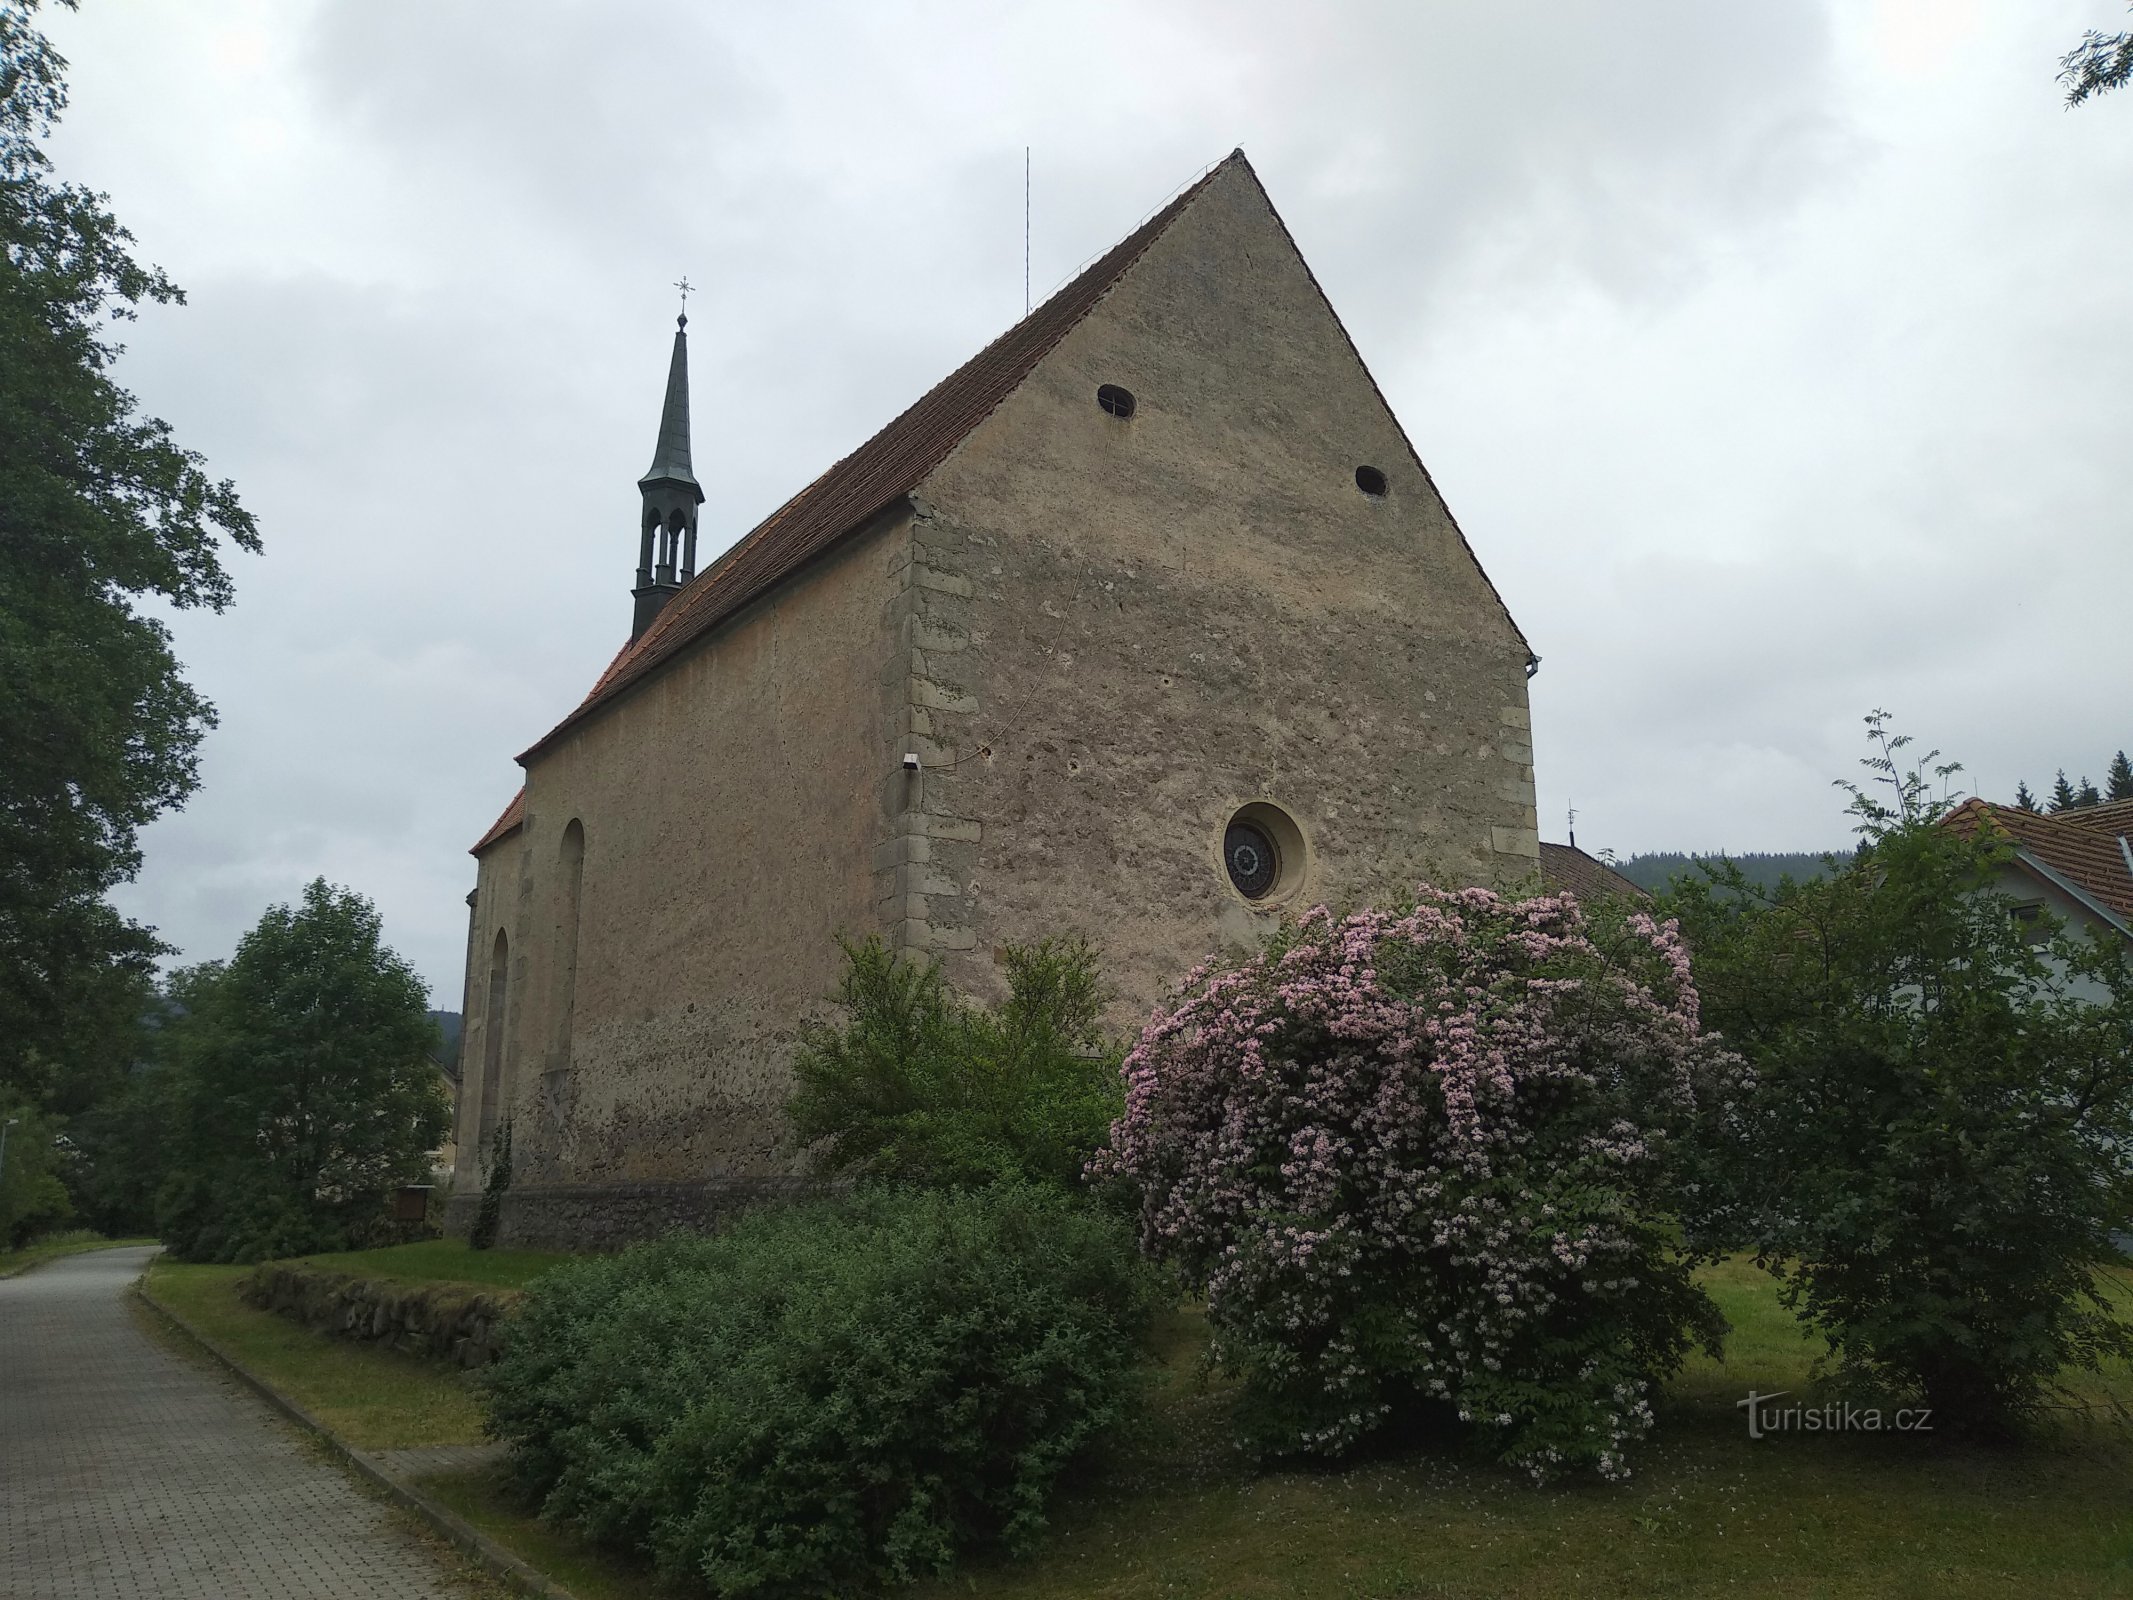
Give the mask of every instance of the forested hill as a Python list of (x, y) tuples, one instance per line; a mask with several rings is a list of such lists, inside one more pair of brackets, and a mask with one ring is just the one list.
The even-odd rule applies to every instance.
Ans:
[(433, 1010), (428, 1013), (429, 1019), (439, 1027), (443, 1039), (437, 1059), (449, 1069), (455, 1067), (462, 1024), (461, 1013), (454, 1011)]
[[(1755, 886), (1775, 887), (1783, 875), (1799, 880), (1824, 875), (1824, 855), (1814, 852), (1752, 852), (1734, 853), (1715, 851), (1692, 854), (1680, 852), (1647, 852), (1617, 860), (1615, 869), (1642, 887), (1657, 892), (1677, 875), (1694, 871), (1697, 859), (1730, 859)], [(1841, 860), (1851, 852), (1840, 849), (1837, 853)]]

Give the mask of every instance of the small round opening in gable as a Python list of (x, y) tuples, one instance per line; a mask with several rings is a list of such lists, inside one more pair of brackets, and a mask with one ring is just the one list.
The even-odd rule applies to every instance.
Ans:
[(1101, 409), (1110, 415), (1121, 419), (1130, 418), (1135, 410), (1135, 398), (1131, 392), (1120, 386), (1112, 384), (1103, 384), (1097, 391), (1097, 401)]
[(1357, 467), (1355, 475), (1356, 486), (1365, 494), (1375, 498), (1386, 496), (1389, 487), (1386, 475), (1378, 468), (1366, 465)]
[(1286, 812), (1266, 802), (1254, 802), (1239, 809), (1225, 825), (1221, 843), (1222, 867), (1233, 888), (1248, 901), (1263, 902), (1283, 898), (1302, 881), (1306, 847), (1300, 828)]

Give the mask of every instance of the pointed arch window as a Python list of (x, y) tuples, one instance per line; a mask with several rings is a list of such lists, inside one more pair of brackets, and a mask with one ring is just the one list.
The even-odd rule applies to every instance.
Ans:
[(479, 1112), (479, 1136), (484, 1148), (502, 1114), (505, 1056), (505, 1033), (508, 1011), (509, 951), (507, 934), (499, 928), (492, 950), (484, 1013), (483, 1066)]
[(580, 819), (573, 818), (565, 827), (559, 849), (559, 888), (557, 906), (556, 941), (558, 984), (558, 1033), (554, 1069), (561, 1070), (569, 1068), (574, 1015), (585, 852), (585, 831)]

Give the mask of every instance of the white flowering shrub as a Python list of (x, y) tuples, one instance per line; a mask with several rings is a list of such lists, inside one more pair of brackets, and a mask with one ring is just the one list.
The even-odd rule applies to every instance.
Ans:
[(1720, 1115), (1737, 1087), (1741, 1063), (1701, 1029), (1686, 955), (1673, 929), (1639, 913), (1596, 925), (1568, 895), (1512, 902), (1482, 890), (1425, 890), (1409, 911), (1311, 912), (1284, 938), (1239, 964), (1201, 966), (1149, 1023), (1125, 1062), (1126, 1106), (1094, 1168), (1138, 1187), (1143, 1249), (1176, 1264), (1207, 1301), (1215, 1363), (1245, 1380), (1238, 1414), (1250, 1444), (1267, 1454), (1340, 1455), (1374, 1434), (1457, 1416), (1491, 1453), (1544, 1478), (1577, 1466), (1623, 1477), (1626, 1449), (1651, 1428), (1650, 1396), (1697, 1341), (1715, 1348), (1725, 1323), (1693, 1278), (1679, 1220), (1689, 1138), (1699, 1118)]

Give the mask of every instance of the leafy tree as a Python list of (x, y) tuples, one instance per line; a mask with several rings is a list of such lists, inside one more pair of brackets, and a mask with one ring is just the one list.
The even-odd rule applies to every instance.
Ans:
[(2096, 95), (2124, 86), (2133, 76), (2133, 33), (2106, 34), (2088, 29), (2079, 45), (2061, 59), (2059, 81), (2067, 86), (2067, 103), (2071, 108)]
[(0, 1155), (0, 1248), (13, 1248), (67, 1220), (73, 1209), (60, 1173), (62, 1155), (55, 1143), (57, 1120), (28, 1102), (0, 1095), (0, 1124), (12, 1124), (5, 1129), (4, 1155)]
[(2034, 797), (2027, 787), (2026, 782), (2018, 782), (2015, 800), (2016, 807), (2026, 811), (2034, 812), (2039, 809)]
[(1202, 966), (1147, 1026), (1125, 1064), (1127, 1105), (1098, 1164), (1138, 1190), (1143, 1249), (1176, 1265), (1207, 1304), (1215, 1363), (1244, 1379), (1239, 1419), (1252, 1443), (1267, 1453), (1336, 1456), (1420, 1419), (1470, 1422), (1482, 1448), (1543, 1478), (1576, 1466), (1621, 1478), (1626, 1450), (1652, 1427), (1651, 1394), (1698, 1341), (1714, 1349), (1725, 1322), (1692, 1277), (1679, 1223), (1689, 1169), (1677, 1158), (1700, 1119), (1724, 1114), (1740, 1062), (1700, 1030), (1687, 956), (1670, 929), (1614, 906), (1590, 919), (1568, 895), (1509, 902), (1485, 890), (1425, 891), (1408, 911), (1309, 912), (1289, 934), (1243, 962)]
[(172, 1046), (176, 1110), (170, 1171), (158, 1197), (159, 1232), (175, 1253), (192, 1259), (252, 1260), (338, 1246), (381, 1209), (383, 1190), (422, 1177), (446, 1127), (445, 1099), (431, 1055), (436, 1043), (424, 986), (406, 962), (382, 944), (379, 915), (363, 896), (316, 880), (305, 889), (301, 906), (271, 907), (228, 963), (187, 968), (171, 981), (182, 1016), (166, 1030)]
[[(1919, 1393), (1937, 1410), (1936, 1427), (2002, 1433), (2043, 1402), (2062, 1372), (2133, 1353), (2133, 1328), (2116, 1316), (2093, 1275), (2133, 1208), (2133, 975), (2122, 947), (2074, 940), (2061, 928), (2039, 946), (1994, 884), (2013, 842), (1989, 826), (1951, 827), (1924, 771), (1938, 752), (1912, 763), (1875, 713), (1869, 785), (1846, 784), (1868, 852), (1840, 876), (1762, 890), (1715, 863), (1701, 884), (1679, 883), (1668, 901), (1692, 950), (1706, 1019), (1748, 1057), (1754, 1075), (1729, 1163), (1741, 1239), (1780, 1280), (1785, 1297), (1827, 1341), (1840, 1376), (1867, 1386)], [(2085, 1005), (2076, 992), (2086, 979), (2108, 1002)]]
[(1101, 995), (1092, 949), (1080, 940), (1057, 939), (1005, 950), (1009, 995), (996, 1009), (973, 1004), (948, 991), (937, 965), (912, 963), (874, 937), (843, 945), (849, 963), (838, 994), (846, 1014), (842, 1024), (807, 1028), (795, 1064), (797, 1087), (788, 1111), (799, 1138), (819, 1143), (818, 1160), (831, 1170), (933, 1185), (972, 1185), (1010, 1178), (1041, 1179), (1074, 1186), (1119, 1109), (1119, 1049), (1100, 1032)]
[(67, 1134), (77, 1153), (63, 1173), (76, 1212), (86, 1226), (110, 1236), (151, 1235), (156, 1231), (156, 1196), (165, 1176), (175, 1109), (172, 1071), (153, 1064), (130, 1076), (84, 1111), (68, 1119)]
[(102, 897), (139, 867), (138, 829), (196, 787), (196, 750), (213, 710), (182, 678), (164, 625), (136, 608), (140, 597), (220, 610), (232, 596), (220, 543), (257, 550), (257, 529), (228, 482), (212, 482), (163, 421), (137, 415), (135, 398), (113, 381), (112, 323), (132, 319), (140, 303), (182, 303), (183, 295), (160, 271), (139, 264), (103, 196), (55, 179), (41, 143), (66, 105), (65, 62), (31, 24), (38, 0), (0, 0), (0, 512), (0, 840), (0, 1083), (45, 1096), (72, 1063), (111, 1041), (137, 1013), (148, 966), (159, 949), (151, 931), (122, 919)]
[(2126, 751), (2121, 749), (2114, 756), (2107, 770), (2106, 797), (2112, 801), (2133, 799), (2133, 763), (2129, 763)]
[(2053, 813), (2063, 812), (2074, 807), (2080, 802), (2062, 767), (2057, 773), (2052, 792), (2049, 809)]

